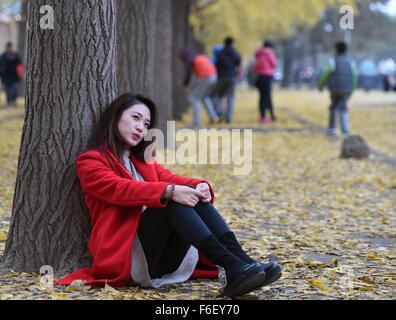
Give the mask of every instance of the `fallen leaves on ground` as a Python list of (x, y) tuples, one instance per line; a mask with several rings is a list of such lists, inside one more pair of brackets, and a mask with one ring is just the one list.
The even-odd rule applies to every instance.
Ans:
[[(246, 295), (242, 299), (396, 299), (396, 172), (394, 168), (371, 158), (367, 160), (343, 160), (339, 158), (341, 139), (329, 139), (324, 134), (309, 131), (309, 123), (326, 126), (328, 95), (305, 91), (276, 91), (274, 104), (280, 109), (277, 123), (265, 126), (273, 131), (253, 134), (253, 161), (252, 172), (247, 176), (232, 176), (232, 165), (168, 165), (171, 169), (182, 175), (207, 178), (212, 183), (216, 192), (216, 206), (252, 257), (259, 260), (277, 260), (283, 267), (283, 277), (271, 286)], [(89, 289), (82, 284), (43, 290), (40, 285), (39, 275), (29, 274), (20, 275), (11, 273), (0, 277), (0, 299), (217, 299), (221, 284), (212, 280), (189, 281), (152, 290), (142, 289), (138, 287)], [(372, 147), (392, 157), (396, 157), (396, 106), (389, 104), (389, 97), (381, 93), (367, 93), (358, 92), (351, 101), (351, 132), (361, 134)], [(0, 192), (0, 250), (4, 249), (11, 207), (21, 126), (21, 119), (0, 123), (0, 162), (4, 168), (0, 174), (1, 187)], [(243, 89), (238, 94), (234, 125), (240, 127), (264, 127), (257, 123), (257, 94)], [(308, 121), (304, 122), (289, 117), (293, 112)], [(190, 114), (178, 126), (188, 123)], [(290, 132), (287, 128), (298, 128), (302, 131)], [(377, 101), (374, 108), (367, 101)], [(382, 98), (385, 104), (378, 105)]]

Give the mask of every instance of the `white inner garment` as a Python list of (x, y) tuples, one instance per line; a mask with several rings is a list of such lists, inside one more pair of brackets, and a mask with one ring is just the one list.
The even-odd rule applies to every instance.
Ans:
[[(198, 250), (193, 246), (191, 246), (182, 261), (178, 269), (172, 273), (164, 275), (160, 278), (155, 279), (151, 279), (148, 271), (148, 267), (146, 258), (139, 238), (138, 233), (136, 233), (132, 248), (132, 255), (131, 276), (133, 283), (145, 288), (157, 288), (164, 285), (183, 282), (189, 279), (194, 271), (199, 259), (198, 254)], [(123, 153), (123, 159), (124, 165), (134, 178), (139, 181), (145, 181), (129, 159), (130, 153), (129, 149)], [(142, 212), (148, 207), (143, 206)]]

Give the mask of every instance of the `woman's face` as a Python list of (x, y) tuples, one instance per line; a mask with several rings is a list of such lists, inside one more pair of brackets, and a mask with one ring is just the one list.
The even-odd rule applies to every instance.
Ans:
[(125, 110), (122, 114), (120, 119), (118, 123), (118, 131), (123, 140), (127, 147), (133, 147), (139, 144), (143, 140), (147, 133), (151, 120), (150, 111), (146, 105), (142, 104), (136, 104)]

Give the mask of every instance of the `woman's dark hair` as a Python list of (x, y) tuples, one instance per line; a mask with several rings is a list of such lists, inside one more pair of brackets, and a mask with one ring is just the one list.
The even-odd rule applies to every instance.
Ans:
[[(100, 150), (107, 146), (121, 162), (122, 154), (125, 149), (123, 142), (118, 130), (118, 123), (124, 111), (137, 104), (143, 104), (148, 107), (150, 114), (150, 124), (148, 129), (155, 128), (157, 123), (157, 112), (155, 103), (150, 99), (142, 95), (134, 95), (130, 93), (124, 93), (113, 101), (105, 110), (97, 127), (89, 143), (89, 149), (96, 149)], [(147, 147), (155, 141), (148, 141), (142, 140), (138, 145), (130, 149), (133, 154), (137, 156), (138, 159), (144, 161), (144, 154)]]
[(265, 40), (263, 43), (263, 47), (266, 47), (274, 49), (274, 43), (270, 40)]

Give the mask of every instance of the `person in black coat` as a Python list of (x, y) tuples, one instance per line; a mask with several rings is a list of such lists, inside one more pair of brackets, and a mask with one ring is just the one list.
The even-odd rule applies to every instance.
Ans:
[[(234, 41), (232, 37), (227, 37), (224, 42), (224, 48), (216, 55), (216, 66), (218, 74), (218, 81), (213, 93), (212, 98), (217, 113), (221, 115), (225, 119), (227, 123), (231, 123), (233, 115), (234, 109), (235, 88), (237, 83), (238, 71), (241, 63), (241, 59), (240, 55), (233, 46)], [(222, 102), (223, 97), (226, 97), (227, 103), (227, 107), (225, 112)]]
[(18, 88), (18, 84), (20, 80), (17, 69), (20, 64), (21, 66), (21, 60), (18, 54), (13, 51), (11, 42), (6, 43), (6, 50), (0, 57), (0, 77), (6, 92), (7, 102), (8, 106), (12, 106), (16, 103)]

